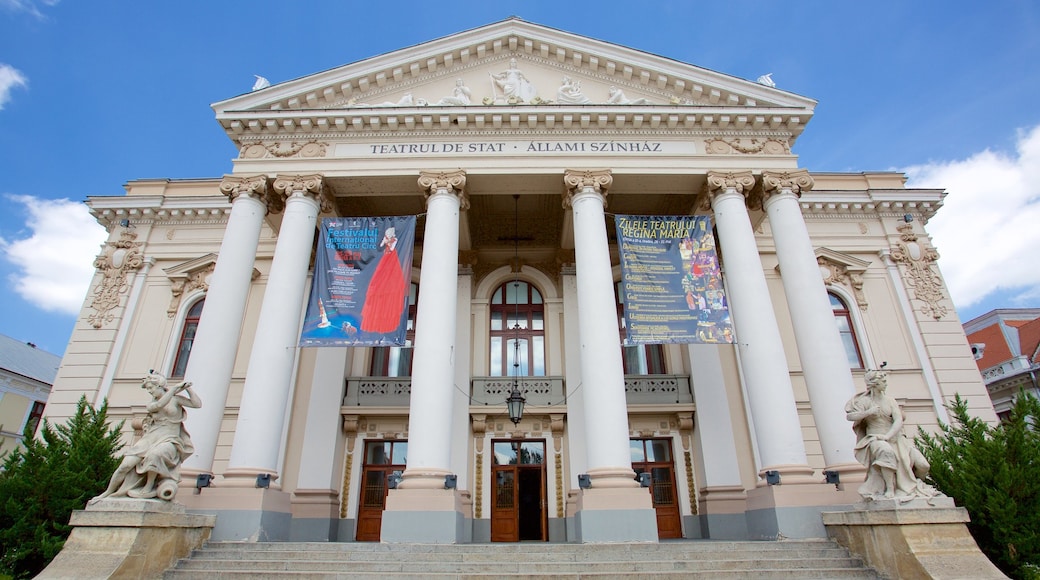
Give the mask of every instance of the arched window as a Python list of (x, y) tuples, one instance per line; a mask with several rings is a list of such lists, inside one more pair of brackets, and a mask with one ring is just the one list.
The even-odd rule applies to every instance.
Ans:
[[(545, 376), (544, 307), (541, 293), (531, 285), (522, 281), (511, 281), (502, 285), (494, 292), (490, 306), (491, 323), (490, 338), (490, 376), (511, 376), (514, 372), (514, 362), (520, 363), (516, 373), (521, 376)], [(514, 361), (514, 345), (518, 342), (519, 361)]]
[(624, 303), (622, 282), (616, 282), (615, 287), (615, 294), (617, 306), (617, 314), (620, 337), (623, 347), (623, 365), (625, 374), (638, 375), (665, 374), (664, 353), (662, 345), (658, 344), (624, 346), (624, 342), (627, 336), (627, 331), (623, 314)]
[(203, 309), (205, 300), (203, 299), (196, 302), (189, 310), (185, 318), (177, 348), (177, 353), (175, 358), (173, 367), (170, 374), (171, 378), (181, 378), (184, 376)]
[(392, 377), (406, 377), (411, 376), (413, 345), (415, 329), (416, 308), (418, 289), (418, 284), (412, 282), (410, 286), (408, 316), (406, 338), (406, 345), (402, 347), (376, 347), (372, 349), (371, 376)]
[(859, 369), (863, 367), (863, 360), (854, 329), (850, 312), (847, 306), (842, 298), (828, 291), (828, 295), (845, 351), (851, 368)]

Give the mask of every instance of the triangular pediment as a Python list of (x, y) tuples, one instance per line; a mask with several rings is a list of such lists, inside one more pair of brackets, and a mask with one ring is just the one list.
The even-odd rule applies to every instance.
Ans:
[(514, 18), (279, 84), (214, 104), (218, 119), (231, 133), (301, 126), (305, 129), (368, 127), (370, 117), (380, 117), (376, 127), (423, 124), (422, 114), (429, 114), (434, 124), (438, 117), (494, 107), (543, 115), (572, 110), (620, 115), (641, 113), (661, 115), (667, 125), (687, 124), (707, 128), (782, 127), (796, 137), (816, 107), (813, 100), (775, 88), (629, 48), (533, 24)]

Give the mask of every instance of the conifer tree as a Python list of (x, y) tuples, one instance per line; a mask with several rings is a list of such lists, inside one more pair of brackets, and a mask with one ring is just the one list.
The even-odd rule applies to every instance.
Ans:
[(53, 427), (45, 420), (41, 425), (38, 439), (31, 431), (31, 426), (27, 426), (23, 441), (24, 447), (13, 450), (4, 458), (0, 479), (0, 572), (18, 578), (29, 578), (39, 573), (62, 548), (71, 528), (68, 524), (72, 511), (84, 508), (89, 499), (101, 493), (119, 462), (114, 454), (123, 447), (120, 441), (121, 423), (113, 427), (108, 426), (106, 401), (96, 410), (81, 396), (74, 415), (64, 424)]
[(1040, 400), (1023, 393), (1017, 397), (1007, 420), (994, 427), (968, 413), (967, 402), (958, 395), (950, 406), (952, 424), (940, 426), (941, 432), (933, 436), (920, 430), (917, 438), (918, 446), (931, 464), (930, 478), (935, 486), (967, 510), (971, 519), (968, 527), (980, 548), (1002, 571), (1014, 578), (1040, 578), (1037, 572), (1040, 561), (1040, 425)]

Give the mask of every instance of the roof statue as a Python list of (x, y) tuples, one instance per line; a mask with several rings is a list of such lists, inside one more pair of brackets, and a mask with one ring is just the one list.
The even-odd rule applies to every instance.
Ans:
[(253, 92), (254, 91), (266, 88), (272, 85), (271, 84), (270, 81), (264, 77), (258, 75), (254, 75), (256, 80), (252, 88)]
[(775, 82), (771, 78), (772, 73), (769, 73), (759, 76), (756, 82), (760, 84), (768, 87), (775, 88), (776, 86)]

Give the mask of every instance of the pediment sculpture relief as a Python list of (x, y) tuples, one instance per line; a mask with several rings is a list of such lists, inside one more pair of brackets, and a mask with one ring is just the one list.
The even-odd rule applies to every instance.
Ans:
[[(569, 75), (564, 75), (554, 98), (546, 98), (540, 95), (533, 81), (520, 67), (516, 58), (511, 58), (507, 68), (498, 72), (488, 72), (487, 83), (481, 83), (489, 89), (488, 93), (475, 98), (474, 91), (465, 78), (457, 78), (451, 94), (438, 97), (419, 96), (417, 92), (409, 92), (396, 99), (372, 103), (363, 101), (361, 97), (354, 97), (345, 104), (349, 108), (381, 108), (404, 107), (489, 105), (548, 104), (575, 105), (593, 104), (614, 105), (645, 105), (656, 104), (644, 97), (629, 98), (619, 86), (610, 86), (603, 97), (599, 100), (583, 91), (581, 80)], [(693, 100), (676, 98), (670, 99), (670, 104), (694, 105)]]

